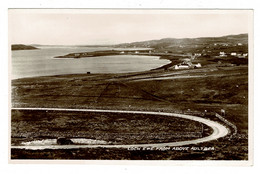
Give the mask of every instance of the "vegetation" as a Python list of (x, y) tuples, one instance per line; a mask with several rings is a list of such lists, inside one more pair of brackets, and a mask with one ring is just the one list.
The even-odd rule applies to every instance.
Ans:
[[(107, 141), (111, 144), (136, 144), (157, 143), (183, 141), (189, 139), (200, 138), (209, 134), (213, 131), (205, 125), (203, 126), (197, 122), (179, 118), (171, 117), (148, 115), (141, 114), (113, 113), (80, 112), (52, 111), (40, 111), (12, 110), (12, 145), (19, 145), (19, 141), (29, 141), (37, 139), (52, 138), (58, 139), (59, 137), (74, 138), (79, 138), (81, 137), (89, 139), (94, 139)], [(205, 132), (201, 130), (205, 128)]]

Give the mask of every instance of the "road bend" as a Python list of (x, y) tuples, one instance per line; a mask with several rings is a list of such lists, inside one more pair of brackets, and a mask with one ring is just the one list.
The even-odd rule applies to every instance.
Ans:
[(15, 146), (11, 146), (12, 149), (26, 149), (31, 150), (54, 149), (67, 149), (90, 148), (96, 148), (100, 147), (105, 148), (128, 148), (126, 149), (133, 148), (158, 148), (178, 146), (182, 146), (202, 143), (207, 142), (218, 139), (227, 135), (229, 132), (228, 128), (219, 123), (205, 118), (189, 115), (180, 114), (174, 113), (159, 112), (143, 111), (136, 111), (114, 110), (109, 110), (87, 109), (76, 109), (54, 108), (12, 108), (12, 110), (22, 110), (45, 111), (66, 111), (70, 112), (72, 111), (89, 112), (112, 113), (121, 113), (136, 114), (159, 115), (167, 117), (173, 117), (182, 118), (190, 120), (199, 122), (208, 126), (212, 128), (213, 131), (211, 135), (204, 137), (196, 139), (176, 142), (161, 143), (143, 144), (131, 144), (113, 145), (109, 144), (109, 145), (57, 145), (37, 145), (35, 146), (31, 145)]

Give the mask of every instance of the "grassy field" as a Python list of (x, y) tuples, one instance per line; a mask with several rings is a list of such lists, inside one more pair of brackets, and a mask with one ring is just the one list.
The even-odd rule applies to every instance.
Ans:
[[(207, 118), (222, 123), (231, 130), (231, 134), (225, 138), (198, 145), (200, 147), (214, 147), (212, 151), (198, 151), (194, 150), (178, 151), (173, 150), (159, 151), (153, 150), (133, 151), (125, 149), (107, 149), (103, 148), (91, 149), (63, 150), (49, 150), (35, 151), (12, 149), (11, 154), (13, 159), (25, 158), (38, 159), (181, 159), (221, 159), (246, 160), (248, 149), (248, 70), (247, 61), (233, 65), (232, 60), (219, 64), (220, 60), (202, 59), (203, 68), (199, 69), (177, 70), (157, 70), (138, 73), (116, 74), (94, 74), (68, 75), (44, 77), (18, 79), (12, 81), (12, 107), (67, 108), (82, 108), (151, 111), (160, 111), (189, 114)], [(55, 132), (70, 131), (73, 135), (76, 131), (86, 133), (90, 138), (98, 139), (95, 133), (114, 132), (134, 133), (133, 136), (123, 136), (119, 138), (109, 136), (98, 137), (116, 143), (136, 143), (159, 142), (180, 141), (174, 137), (144, 137), (139, 139), (135, 136), (141, 132), (149, 134), (170, 133), (196, 131), (202, 126), (197, 123), (175, 118), (164, 118), (139, 115), (135, 116), (115, 114), (109, 115), (98, 115), (94, 113), (69, 113), (55, 112), (49, 113), (39, 112), (12, 111), (12, 143), (19, 143), (19, 138), (29, 139), (25, 137), (18, 137), (22, 134), (43, 131)], [(233, 129), (214, 116), (218, 113), (224, 108), (226, 112), (225, 118), (237, 127), (238, 133), (231, 137)], [(94, 121), (98, 127), (91, 127), (90, 123)], [(206, 135), (211, 131), (204, 127)]]
[(200, 138), (209, 135), (212, 131), (210, 128), (197, 122), (179, 118), (139, 114), (115, 113), (80, 112), (56, 111), (42, 111), (20, 110), (12, 110), (12, 145), (18, 145), (22, 141), (31, 141), (37, 139), (39, 140), (48, 138), (51, 139), (60, 137), (73, 138), (81, 138), (94, 139), (107, 141), (111, 144), (135, 144), (154, 143), (173, 142)]

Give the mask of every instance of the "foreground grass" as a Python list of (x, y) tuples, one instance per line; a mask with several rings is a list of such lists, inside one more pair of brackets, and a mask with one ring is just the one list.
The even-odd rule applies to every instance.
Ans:
[(65, 137), (68, 138), (79, 138), (81, 137), (89, 139), (105, 140), (111, 144), (135, 144), (154, 143), (173, 142), (194, 139), (209, 135), (212, 131), (209, 127), (200, 123), (190, 120), (172, 117), (141, 114), (113, 113), (82, 112), (50, 111), (15, 110), (14, 110), (12, 112), (12, 145), (19, 145), (19, 141), (31, 141), (37, 139)]

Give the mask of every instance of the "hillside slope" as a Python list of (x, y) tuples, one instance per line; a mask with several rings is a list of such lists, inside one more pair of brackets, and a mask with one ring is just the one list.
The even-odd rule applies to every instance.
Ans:
[(154, 40), (144, 41), (138, 42), (126, 43), (115, 45), (115, 47), (119, 47), (128, 48), (135, 47), (154, 48), (156, 52), (157, 51), (168, 51), (176, 53), (201, 52), (207, 52), (209, 49), (211, 53), (215, 49), (217, 53), (220, 50), (225, 50), (232, 49), (232, 51), (235, 47), (237, 48), (233, 51), (237, 51), (239, 50), (243, 52), (247, 52), (248, 46), (248, 34), (240, 34), (238, 35), (231, 35), (219, 37), (211, 37), (189, 38), (184, 38), (180, 39), (174, 38), (166, 38), (158, 40)]
[(115, 46), (124, 47), (150, 47), (154, 48), (165, 47), (169, 47), (177, 45), (185, 45), (200, 44), (205, 45), (217, 43), (237, 44), (238, 43), (247, 44), (248, 42), (248, 34), (240, 34), (238, 35), (231, 35), (219, 37), (210, 37), (190, 38), (184, 38), (180, 39), (174, 38), (165, 38), (158, 40), (153, 40), (137, 42), (127, 43), (119, 44)]

